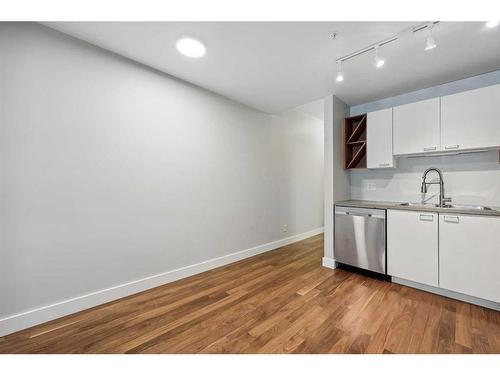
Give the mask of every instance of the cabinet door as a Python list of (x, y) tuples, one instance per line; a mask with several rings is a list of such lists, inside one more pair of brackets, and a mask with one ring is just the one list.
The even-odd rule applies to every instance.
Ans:
[(483, 148), (496, 147), (500, 146), (500, 85), (496, 85), (442, 97), (441, 100), (441, 143), (444, 150), (457, 150)]
[(438, 214), (426, 212), (403, 211), (395, 210), (388, 210), (387, 217), (387, 273), (392, 276), (432, 286), (438, 287)]
[(440, 214), (439, 253), (440, 287), (454, 291), (496, 302), (500, 302), (500, 279), (499, 275), (500, 259), (500, 218), (495, 217), (456, 215), (448, 215)]
[(394, 121), (393, 125), (394, 147), (394, 155), (415, 154), (440, 151), (440, 97), (405, 105), (394, 107), (393, 111)]
[(386, 168), (394, 166), (394, 160), (392, 148), (392, 108), (382, 110), (368, 113), (367, 116), (367, 168)]

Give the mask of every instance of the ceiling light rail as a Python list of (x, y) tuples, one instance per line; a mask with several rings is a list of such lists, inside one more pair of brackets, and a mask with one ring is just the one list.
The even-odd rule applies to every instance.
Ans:
[(337, 59), (336, 62), (337, 63), (346, 61), (360, 55), (370, 51), (374, 50), (378, 47), (380, 47), (395, 41), (400, 37), (396, 35), (392, 37), (366, 47), (349, 54)]
[(434, 21), (432, 22), (426, 22), (413, 27), (412, 30), (413, 33), (429, 28), (430, 28), (439, 23), (441, 21)]
[(397, 33), (393, 36), (389, 38), (380, 41), (358, 50), (349, 54), (343, 56), (335, 60), (336, 64), (343, 62), (365, 53), (370, 52), (395, 41), (399, 39), (401, 35), (410, 32), (415, 33), (419, 31), (431, 28), (441, 21), (434, 21), (432, 22), (425, 22), (411, 27), (407, 29), (401, 31)]

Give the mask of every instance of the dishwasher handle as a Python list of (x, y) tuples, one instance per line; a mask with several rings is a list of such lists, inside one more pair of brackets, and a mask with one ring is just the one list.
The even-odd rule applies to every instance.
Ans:
[(371, 217), (374, 215), (367, 213), (369, 214), (353, 213), (352, 213), (348, 211), (342, 211), (340, 212), (336, 212), (337, 215), (345, 215), (354, 216), (367, 217)]
[(385, 220), (385, 215), (381, 215), (368, 213), (363, 213), (344, 211), (336, 211), (335, 214), (338, 215), (343, 215), (357, 217), (364, 217), (376, 219), (381, 219)]

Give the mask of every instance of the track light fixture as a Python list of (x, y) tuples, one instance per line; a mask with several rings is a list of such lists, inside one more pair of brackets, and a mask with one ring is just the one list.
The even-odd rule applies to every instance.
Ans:
[(437, 47), (437, 46), (433, 37), (433, 33), (432, 32), (433, 26), (431, 25), (427, 27), (428, 31), (428, 35), (426, 41), (426, 45), (424, 50), (427, 51), (431, 50)]
[(385, 60), (383, 58), (379, 57), (378, 50), (379, 50), (379, 46), (378, 45), (374, 47), (375, 55), (374, 60), (374, 64), (376, 68), (380, 68), (385, 64)]
[[(375, 57), (374, 55), (373, 63), (376, 68), (380, 68), (385, 65), (385, 59), (379, 56), (379, 48), (400, 39), (402, 35), (409, 33), (414, 34), (423, 30), (427, 30), (428, 34), (425, 49), (427, 51), (436, 48), (437, 45), (433, 37), (432, 31), (434, 26), (440, 22), (438, 21), (434, 21), (428, 22), (421, 23), (400, 31), (389, 38), (381, 40), (376, 43), (343, 56), (335, 60), (338, 70), (336, 77), (336, 81), (340, 83), (345, 79), (342, 70), (342, 63), (363, 54), (374, 51)], [(489, 26), (490, 22), (487, 27), (495, 27), (493, 26)]]
[(345, 79), (344, 78), (342, 71), (342, 62), (341, 60), (337, 62), (338, 68), (337, 77), (336, 75), (336, 80), (337, 82), (341, 82)]

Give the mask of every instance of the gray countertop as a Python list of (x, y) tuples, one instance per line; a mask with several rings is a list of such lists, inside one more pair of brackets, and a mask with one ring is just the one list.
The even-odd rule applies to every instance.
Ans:
[(426, 212), (447, 213), (488, 216), (496, 216), (500, 217), (500, 207), (487, 206), (493, 209), (491, 210), (482, 210), (463, 208), (442, 208), (429, 205), (415, 206), (401, 206), (401, 202), (377, 201), (355, 200), (347, 200), (343, 201), (339, 201), (335, 202), (335, 205), (349, 207), (384, 209), (391, 209)]

